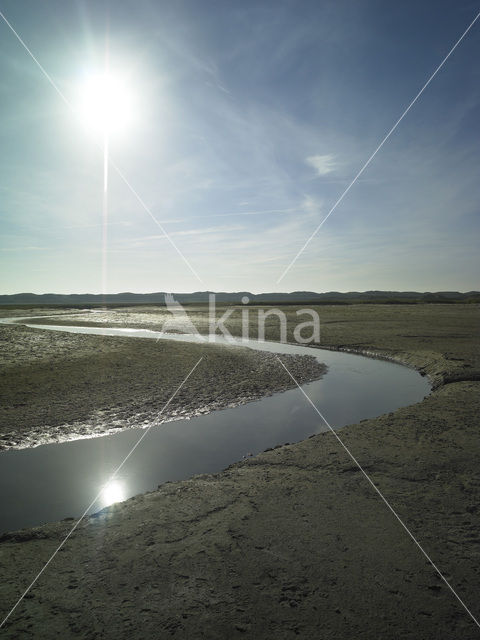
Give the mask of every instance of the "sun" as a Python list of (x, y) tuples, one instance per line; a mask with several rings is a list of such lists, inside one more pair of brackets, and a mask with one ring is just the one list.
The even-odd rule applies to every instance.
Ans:
[(79, 115), (85, 126), (95, 133), (106, 135), (119, 132), (127, 128), (133, 120), (133, 102), (132, 91), (125, 78), (107, 73), (100, 73), (87, 75), (80, 87)]

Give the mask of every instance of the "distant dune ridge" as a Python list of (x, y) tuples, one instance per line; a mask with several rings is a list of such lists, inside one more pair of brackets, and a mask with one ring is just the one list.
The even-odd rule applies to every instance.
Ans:
[[(298, 291), (287, 293), (268, 293), (254, 294), (245, 291), (239, 292), (222, 292), (201, 291), (190, 293), (174, 293), (173, 296), (178, 303), (208, 303), (210, 293), (215, 293), (216, 303), (242, 303), (242, 298), (248, 297), (250, 304), (271, 303), (295, 304), (296, 303), (329, 304), (333, 303), (346, 304), (357, 302), (364, 303), (368, 302), (379, 303), (406, 303), (431, 302), (435, 303), (480, 302), (480, 292), (476, 291), (464, 292), (444, 291), (436, 292), (422, 292), (372, 291), (343, 293), (339, 292), (331, 292), (319, 293), (307, 291)], [(172, 295), (168, 292), (140, 293), (123, 292), (114, 294), (63, 294), (47, 293), (43, 294), (25, 293), (6, 295), (0, 295), (0, 304), (74, 304), (123, 304), (165, 304), (165, 295)]]

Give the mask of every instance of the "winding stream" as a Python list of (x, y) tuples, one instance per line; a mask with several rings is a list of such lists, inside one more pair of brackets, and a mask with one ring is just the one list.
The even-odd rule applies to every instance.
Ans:
[[(189, 419), (168, 422), (154, 427), (124, 466), (115, 482), (105, 488), (101, 498), (89, 512), (95, 512), (112, 502), (154, 489), (161, 483), (184, 479), (196, 474), (216, 472), (250, 454), (254, 455), (277, 444), (297, 442), (327, 429), (299, 390), (293, 389), (260, 400)], [(143, 429), (130, 429), (112, 435), (39, 446), (31, 449), (11, 450), (0, 453), (0, 484), (3, 496), (0, 508), (0, 533), (70, 517), (79, 517), (96, 494), (143, 433)], [(321, 380), (304, 385), (305, 391), (335, 428), (387, 413), (422, 400), (430, 391), (429, 381), (414, 370), (398, 364), (357, 355), (297, 345), (238, 340), (239, 345), (282, 354), (311, 354), (328, 366), (328, 371)], [(149, 339), (162, 338), (181, 341), (199, 341), (195, 336), (168, 334), (146, 330), (45, 325), (29, 325), (47, 330)], [(22, 321), (28, 326), (28, 318), (1, 319), (6, 323)], [(216, 342), (225, 343), (220, 337)]]

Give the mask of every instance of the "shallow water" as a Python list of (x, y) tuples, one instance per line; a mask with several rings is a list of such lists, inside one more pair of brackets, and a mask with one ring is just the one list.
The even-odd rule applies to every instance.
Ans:
[[(200, 473), (216, 472), (250, 454), (254, 455), (277, 444), (300, 441), (311, 435), (328, 429), (297, 388), (256, 401), (187, 420), (173, 421), (153, 427), (122, 469), (115, 481), (92, 507), (90, 513), (97, 511), (113, 500), (123, 499), (155, 488), (163, 482), (184, 479)], [(3, 496), (0, 508), (0, 532), (66, 518), (80, 516), (139, 438), (145, 433), (144, 429), (130, 429), (113, 435), (0, 453), (0, 484)], [(332, 426), (336, 428), (371, 417), (377, 416), (420, 401), (431, 391), (428, 381), (412, 369), (393, 363), (356, 355), (301, 346), (251, 341), (247, 346), (279, 353), (312, 354), (328, 366), (328, 373), (320, 380), (307, 384), (302, 387)], [(103, 335), (118, 335), (149, 339), (161, 337), (177, 340), (191, 340), (192, 337), (141, 330), (88, 327), (68, 327), (45, 325), (43, 329)]]

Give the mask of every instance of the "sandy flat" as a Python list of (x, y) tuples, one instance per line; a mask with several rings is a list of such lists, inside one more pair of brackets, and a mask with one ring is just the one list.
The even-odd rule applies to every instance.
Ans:
[[(83, 521), (10, 619), (4, 637), (163, 638), (323, 638), (478, 639), (480, 629), (331, 433), (327, 433), (256, 456), (215, 475), (199, 476), (185, 482), (165, 484), (157, 491), (131, 499)], [(479, 509), (480, 484), (478, 308), (464, 305), (393, 307), (359, 306), (326, 309), (323, 337), (327, 345), (375, 352), (414, 364), (436, 382), (436, 390), (420, 404), (340, 430), (339, 436), (464, 603), (479, 617), (480, 567)], [(71, 527), (69, 521), (5, 536), (0, 547), (2, 609), (7, 612)]]

